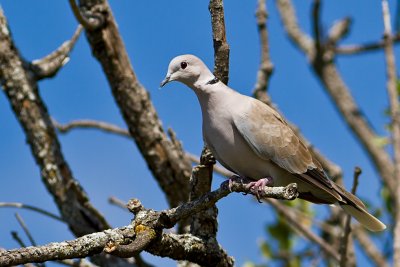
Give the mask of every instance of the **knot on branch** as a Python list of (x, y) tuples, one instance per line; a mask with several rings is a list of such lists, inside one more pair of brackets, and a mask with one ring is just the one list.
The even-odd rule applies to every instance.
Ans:
[(140, 211), (144, 210), (144, 208), (139, 199), (133, 198), (135, 199), (130, 199), (126, 205), (127, 209), (132, 213), (135, 215), (137, 215)]
[(200, 158), (200, 164), (203, 165), (207, 166), (214, 165), (216, 162), (216, 160), (212, 153), (206, 145), (205, 145), (202, 151)]

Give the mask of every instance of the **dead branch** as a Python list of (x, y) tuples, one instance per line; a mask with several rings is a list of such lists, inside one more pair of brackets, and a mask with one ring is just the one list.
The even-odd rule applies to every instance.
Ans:
[(387, 262), (387, 257), (383, 255), (382, 254), (379, 249), (375, 246), (373, 241), (368, 235), (366, 231), (360, 227), (356, 227), (353, 231), (355, 237), (361, 247), (363, 248), (362, 251), (374, 262), (375, 266), (382, 267), (389, 267), (389, 265)]
[(334, 22), (332, 26), (330, 27), (328, 35), (328, 42), (335, 47), (337, 42), (338, 42), (346, 36), (349, 32), (352, 21), (350, 17), (345, 17), (347, 18), (344, 18)]
[[(384, 48), (385, 42), (386, 41), (382, 40), (377, 42), (372, 42), (364, 44), (358, 44), (342, 45), (335, 48), (335, 53), (339, 55), (354, 55), (363, 53), (376, 51), (381, 49)], [(395, 36), (392, 36), (393, 43), (397, 44), (400, 40), (400, 34), (396, 34)]]
[(64, 222), (64, 220), (60, 217), (59, 216), (42, 209), (37, 207), (26, 204), (15, 202), (0, 202), (0, 208), (3, 207), (10, 207), (24, 209), (31, 210), (39, 213), (54, 219), (60, 221), (60, 222)]
[(269, 42), (267, 26), (267, 20), (268, 16), (266, 4), (266, 0), (259, 0), (256, 12), (257, 24), (260, 39), (261, 55), (261, 60), (258, 72), (257, 73), (257, 78), (256, 83), (253, 90), (253, 96), (258, 99), (266, 103), (271, 105), (269, 96), (265, 93), (268, 89), (269, 81), (273, 71), (274, 66), (273, 65), (270, 57), (269, 46)]
[(9, 34), (7, 23), (2, 10), (0, 10), (0, 30), (3, 34), (0, 40), (0, 75), (3, 87), (14, 111), (26, 135), (34, 157), (41, 170), (42, 179), (50, 193), (52, 194), (60, 210), (62, 217), (68, 224), (74, 234), (78, 236), (108, 228), (110, 227), (105, 220), (95, 208), (91, 205), (87, 196), (74, 178), (70, 169), (61, 152), (61, 148), (56, 135), (49, 116), (46, 107), (38, 93), (38, 86), (35, 80), (29, 78), (30, 76), (27, 70), (23, 68), (24, 64)]
[(214, 75), (222, 81), (223, 83), (228, 84), (229, 76), (229, 55), (230, 49), (228, 44), (226, 40), (225, 23), (224, 15), (223, 0), (210, 0), (209, 5), (209, 11), (211, 15), (211, 21), (213, 34), (214, 56)]
[(391, 20), (389, 8), (389, 4), (387, 0), (382, 0), (382, 9), (384, 29), (384, 48), (386, 65), (387, 83), (387, 89), (389, 100), (389, 106), (390, 110), (392, 131), (391, 133), (394, 158), (393, 157), (394, 165), (394, 172), (393, 174), (395, 182), (395, 193), (393, 196), (395, 203), (395, 218), (394, 239), (393, 243), (394, 257), (393, 261), (395, 267), (400, 267), (400, 112), (399, 93), (397, 89), (397, 75), (394, 51), (393, 46), (391, 24)]
[(79, 25), (71, 39), (65, 42), (58, 48), (53, 52), (46, 56), (40, 59), (32, 61), (29, 65), (29, 68), (34, 75), (35, 79), (38, 80), (55, 76), (60, 69), (69, 61), (69, 56), (82, 30), (82, 26)]
[(107, 133), (111, 133), (119, 135), (131, 139), (131, 135), (130, 135), (128, 130), (119, 127), (119, 126), (109, 123), (100, 121), (85, 119), (71, 121), (67, 123), (63, 124), (61, 124), (55, 120), (53, 118), (52, 120), (53, 124), (56, 129), (60, 132), (62, 133), (66, 133), (73, 129), (98, 129), (103, 131)]
[(89, 11), (85, 12), (81, 12), (81, 11), (80, 7), (76, 4), (76, 0), (69, 0), (70, 5), (75, 17), (82, 26), (87, 30), (95, 30), (101, 27), (104, 23), (104, 19), (101, 14), (97, 12), (95, 13), (90, 13)]
[[(340, 266), (343, 267), (352, 266), (356, 266), (355, 261), (354, 253), (354, 249), (349, 250), (350, 243), (352, 239), (350, 239), (351, 233), (351, 217), (348, 213), (345, 217), (344, 233), (341, 242), (339, 250), (340, 256)], [(355, 166), (353, 180), (353, 185), (351, 191), (351, 193), (355, 195), (357, 189), (359, 176), (360, 176), (362, 172), (361, 168)]]
[[(110, 228), (108, 224), (101, 214), (92, 206), (87, 195), (73, 176), (68, 164), (65, 160), (53, 126), (46, 107), (39, 94), (38, 89), (37, 81), (32, 78), (33, 76), (28, 69), (26, 69), (27, 64), (22, 59), (11, 37), (7, 22), (2, 10), (0, 8), (0, 32), (2, 32), (0, 40), (0, 78), (3, 88), (15, 114), (21, 125), (36, 162), (40, 168), (42, 179), (48, 190), (53, 197), (57, 205), (61, 215), (73, 233), (77, 236), (81, 236), (90, 233)], [(97, 260), (105, 264), (111, 260), (122, 261), (119, 259), (107, 259), (102, 257)]]
[(314, 45), (314, 41), (306, 34), (301, 30), (298, 23), (296, 14), (292, 4), (290, 0), (276, 0), (277, 6), (281, 15), (280, 17), (285, 28), (291, 41), (298, 47), (305, 52), (310, 59), (313, 59), (315, 54)]
[[(87, 28), (86, 35), (94, 56), (99, 61), (108, 80), (114, 97), (117, 103), (130, 132), (154, 176), (162, 189), (165, 193), (170, 206), (173, 207), (183, 202), (187, 201), (189, 194), (189, 178), (191, 171), (191, 165), (189, 161), (182, 150), (174, 146), (164, 131), (155, 109), (150, 100), (149, 95), (145, 88), (140, 84), (134, 72), (111, 10), (106, 0), (95, 1), (85, 0), (80, 0), (79, 13), (100, 14), (104, 22), (101, 27)], [(75, 9), (74, 3), (71, 3), (71, 7)]]
[(273, 206), (283, 217), (285, 217), (287, 223), (291, 225), (294, 230), (302, 235), (309, 240), (317, 245), (329, 256), (338, 262), (340, 261), (340, 257), (336, 250), (329, 244), (327, 243), (320, 237), (311, 231), (311, 229), (301, 223), (298, 218), (295, 214), (289, 212), (285, 206), (279, 204), (279, 202), (272, 199), (269, 199), (267, 202)]
[[(163, 245), (163, 239), (167, 235), (162, 235), (163, 238), (159, 239), (162, 229), (170, 228), (180, 221), (194, 214), (211, 207), (219, 200), (233, 192), (240, 192), (251, 193), (244, 183), (232, 181), (229, 188), (226, 183), (222, 184), (220, 188), (205, 195), (193, 201), (181, 205), (175, 208), (158, 212), (144, 208), (138, 199), (134, 199), (130, 200), (127, 205), (128, 209), (135, 214), (135, 219), (131, 225), (86, 235), (73, 240), (56, 243), (52, 243), (42, 246), (24, 248), (5, 251), (0, 251), (0, 266), (22, 264), (30, 262), (42, 262), (52, 260), (58, 260), (76, 258), (81, 258), (96, 254), (104, 251), (120, 257), (131, 257), (148, 247), (152, 243), (148, 251), (154, 255), (165, 256), (178, 260), (189, 260), (199, 264), (204, 264), (205, 259), (204, 255), (212, 254), (217, 252), (220, 255), (227, 256), (224, 252), (209, 250), (208, 245), (201, 246), (208, 249), (202, 251), (202, 257), (190, 258), (190, 251), (185, 251), (185, 255), (189, 258), (177, 258), (177, 255), (181, 255), (182, 247), (176, 248), (180, 243), (176, 242), (172, 245), (167, 246)], [(294, 199), (297, 195), (296, 184), (291, 184), (286, 187), (264, 187), (265, 195), (262, 199), (271, 197), (279, 199)], [(182, 235), (196, 240), (197, 243), (202, 243), (201, 239), (188, 235)], [(223, 266), (232, 266), (233, 260), (230, 258), (223, 261), (231, 263)], [(198, 247), (192, 245), (191, 249), (198, 250)], [(179, 252), (170, 251), (175, 247)]]
[(285, 29), (291, 40), (300, 48), (304, 51), (307, 56), (312, 62), (312, 67), (337, 108), (348, 125), (362, 145), (382, 177), (382, 179), (387, 185), (393, 196), (394, 181), (393, 176), (394, 166), (387, 152), (382, 148), (377, 146), (373, 140), (378, 136), (369, 124), (367, 119), (356, 103), (350, 92), (350, 91), (337, 70), (332, 58), (333, 56), (329, 48), (324, 50), (320, 55), (316, 53), (315, 47), (311, 45), (314, 42), (304, 33), (303, 33), (297, 23), (297, 20), (291, 0), (277, 0), (280, 15)]

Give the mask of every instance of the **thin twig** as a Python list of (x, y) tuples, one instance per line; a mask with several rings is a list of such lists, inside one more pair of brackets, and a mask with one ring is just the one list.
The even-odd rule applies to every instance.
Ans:
[(11, 233), (12, 238), (17, 242), (20, 247), (26, 247), (26, 245), (21, 238), (18, 233), (19, 232), (13, 231)]
[(346, 17), (344, 18), (339, 20), (334, 22), (334, 23), (330, 28), (328, 34), (328, 40), (330, 44), (336, 48), (336, 43), (343, 38), (349, 33), (350, 27), (352, 21), (350, 17)]
[(286, 221), (296, 230), (300, 233), (306, 238), (317, 245), (328, 255), (338, 262), (340, 261), (340, 257), (336, 250), (332, 246), (326, 242), (320, 237), (311, 231), (312, 230), (300, 222), (297, 217), (293, 214), (288, 212), (287, 207), (276, 204), (280, 202), (270, 199), (267, 202), (273, 206), (281, 215), (285, 217)]
[(394, 167), (395, 193), (393, 196), (395, 203), (395, 217), (394, 240), (393, 242), (394, 258), (393, 262), (395, 267), (400, 267), (400, 111), (399, 94), (397, 90), (397, 75), (394, 51), (393, 47), (390, 12), (389, 9), (389, 4), (387, 0), (382, 0), (382, 10), (384, 26), (384, 48), (386, 65), (387, 81), (387, 89), (389, 100), (389, 106), (390, 110), (392, 131), (391, 133), (394, 158)]
[(360, 246), (362, 247), (362, 251), (375, 263), (375, 266), (380, 267), (389, 267), (386, 256), (382, 255), (381, 251), (375, 246), (373, 241), (369, 236), (365, 230), (360, 227), (356, 227), (353, 231), (353, 233)]
[(22, 217), (17, 213), (15, 213), (15, 216), (18, 222), (27, 236), (32, 246), (36, 246), (36, 243), (27, 226)]
[(108, 200), (110, 204), (114, 205), (126, 211), (128, 211), (127, 206), (126, 208), (126, 203), (114, 196), (110, 196)]
[(313, 0), (312, 11), (313, 25), (313, 29), (315, 45), (316, 52), (317, 54), (321, 53), (321, 43), (323, 42), (322, 37), (320, 16), (321, 10), (321, 1), (319, 0)]
[[(348, 252), (348, 248), (350, 240), (349, 238), (351, 233), (351, 216), (347, 213), (345, 219), (344, 233), (341, 242), (339, 251), (340, 255), (340, 266), (342, 267), (355, 266), (354, 262), (349, 262)], [(355, 195), (357, 189), (358, 183), (358, 179), (362, 172), (361, 168), (357, 167), (355, 167), (354, 172), (352, 190), (351, 188), (351, 193)]]
[[(385, 42), (386, 41), (382, 40), (377, 42), (372, 42), (364, 44), (356, 45), (358, 44), (342, 45), (335, 48), (335, 53), (341, 55), (353, 55), (360, 54), (366, 52), (371, 52), (376, 51), (381, 49), (385, 47)], [(397, 44), (400, 42), (400, 34), (396, 34), (396, 35), (392, 37), (393, 42)]]
[(26, 204), (15, 202), (0, 202), (0, 208), (3, 207), (10, 207), (24, 209), (31, 210), (39, 213), (64, 223), (66, 222), (60, 217), (59, 216), (47, 211), (37, 207)]

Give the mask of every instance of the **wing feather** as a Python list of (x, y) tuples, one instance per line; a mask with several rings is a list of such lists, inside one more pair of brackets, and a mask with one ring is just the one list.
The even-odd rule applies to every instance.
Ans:
[(286, 121), (273, 109), (258, 100), (250, 101), (250, 108), (245, 112), (241, 112), (241, 114), (233, 117), (234, 125), (241, 135), (248, 143), (250, 146), (261, 158), (270, 160), (282, 168), (295, 175), (300, 179), (325, 191), (341, 202), (342, 198), (332, 186), (332, 182), (328, 179), (319, 162), (315, 159), (310, 151), (288, 125)]

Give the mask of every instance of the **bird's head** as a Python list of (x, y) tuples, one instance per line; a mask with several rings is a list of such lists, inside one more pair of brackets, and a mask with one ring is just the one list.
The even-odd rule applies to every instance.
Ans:
[(193, 55), (181, 55), (172, 59), (169, 65), (167, 74), (165, 78), (160, 85), (162, 87), (169, 82), (174, 81), (178, 81), (183, 83), (192, 88), (197, 81), (202, 80), (212, 79), (214, 76), (204, 63), (200, 59)]

